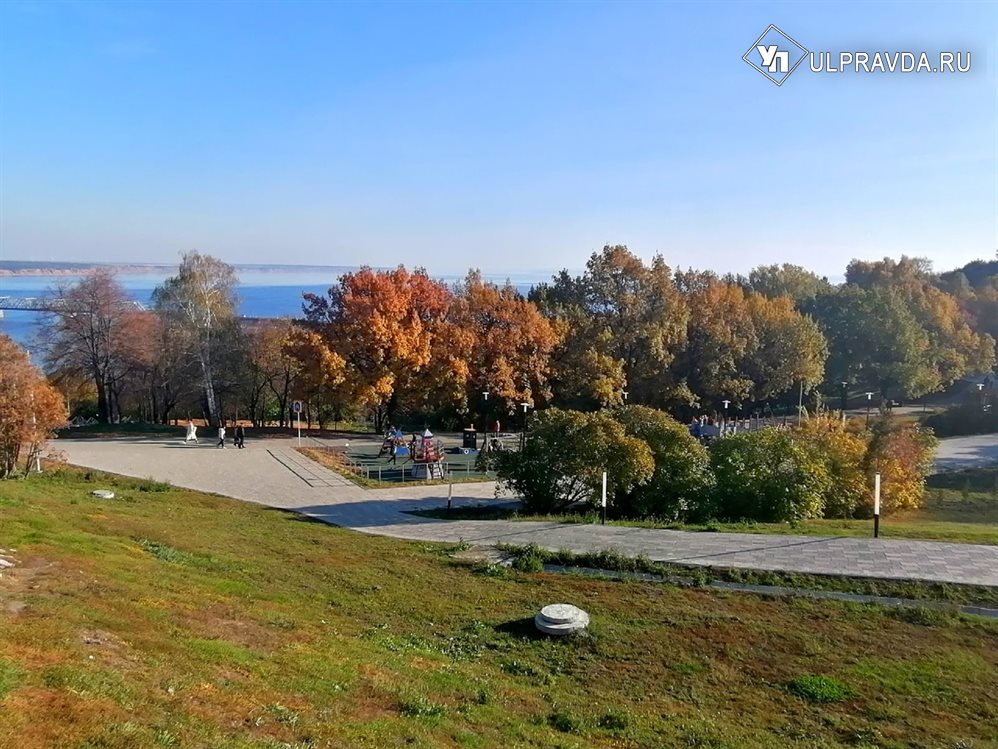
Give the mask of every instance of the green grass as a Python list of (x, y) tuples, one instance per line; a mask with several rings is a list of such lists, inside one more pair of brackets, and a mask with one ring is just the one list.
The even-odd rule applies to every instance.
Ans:
[(855, 692), (847, 685), (837, 680), (825, 676), (805, 675), (790, 680), (787, 685), (789, 691), (811, 702), (819, 702), (823, 703), (840, 702), (855, 696)]
[[(998, 467), (951, 472), (928, 477), (923, 507), (882, 517), (880, 531), (882, 538), (901, 538), (998, 545)], [(685, 524), (652, 518), (638, 520), (624, 519), (607, 521), (607, 525), (670, 529), (697, 532), (718, 532), (862, 537), (872, 535), (873, 524), (871, 519), (829, 519), (809, 520), (794, 524), (783, 523), (729, 522), (713, 521), (700, 524)], [(508, 507), (484, 505), (456, 508), (449, 513), (444, 509), (433, 509), (413, 512), (420, 516), (457, 520), (490, 520), (499, 519), (587, 524), (600, 522), (598, 514), (590, 511), (552, 515), (526, 515)]]
[[(448, 547), (403, 542), (338, 529), (268, 508), (173, 488), (143, 492), (141, 481), (68, 471), (0, 484), (0, 547), (17, 549), (18, 566), (0, 579), (0, 747), (211, 747), (215, 749), (354, 747), (894, 747), (993, 747), (998, 685), (998, 624), (971, 617), (903, 617), (880, 607), (798, 599), (784, 599), (508, 570), (492, 576), (448, 556)], [(586, 608), (593, 620), (586, 634), (563, 641), (538, 635), (531, 617), (544, 604), (564, 601)], [(789, 685), (816, 674), (848, 687), (851, 696), (836, 702), (802, 698)], [(120, 499), (105, 503), (87, 497), (96, 485), (114, 490)]]

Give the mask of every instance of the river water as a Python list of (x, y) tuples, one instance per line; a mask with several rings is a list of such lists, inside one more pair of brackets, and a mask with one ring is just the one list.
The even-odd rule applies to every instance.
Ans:
[[(302, 314), (303, 293), (324, 294), (336, 281), (335, 277), (325, 278), (316, 273), (278, 272), (249, 272), (239, 272), (238, 311), (240, 315), (251, 317), (296, 317)], [(74, 283), (80, 276), (0, 276), (0, 296), (23, 297), (43, 296), (58, 284)], [(30, 346), (40, 317), (39, 313), (7, 310), (0, 321), (0, 331), (24, 346)], [(168, 275), (142, 274), (138, 275), (119, 275), (118, 280), (134, 300), (150, 305), (153, 290), (166, 279)], [(528, 293), (532, 285), (548, 279), (540, 276), (534, 277), (521, 276), (514, 279), (514, 285), (522, 294)], [(459, 276), (439, 276), (440, 280), (451, 284), (459, 280)], [(498, 283), (505, 283), (506, 277), (488, 278)]]

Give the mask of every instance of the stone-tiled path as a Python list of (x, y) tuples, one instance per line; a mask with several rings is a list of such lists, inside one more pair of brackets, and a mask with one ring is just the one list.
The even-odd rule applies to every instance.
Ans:
[[(482, 544), (513, 543), (584, 552), (613, 548), (627, 555), (643, 554), (656, 561), (792, 572), (894, 578), (998, 586), (998, 546), (992, 546), (885, 539), (686, 532), (640, 528), (509, 521), (446, 521), (414, 516), (407, 511), (445, 506), (448, 487), (411, 484), (380, 490), (365, 490), (296, 453), (293, 440), (270, 439), (248, 442), (247, 450), (217, 449), (206, 442), (197, 447), (161, 438), (120, 438), (108, 440), (61, 440), (56, 444), (73, 463), (111, 472), (172, 482), (176, 485), (211, 492), (296, 512), (359, 531), (408, 539)], [(453, 485), (455, 506), (495, 498), (494, 483)]]

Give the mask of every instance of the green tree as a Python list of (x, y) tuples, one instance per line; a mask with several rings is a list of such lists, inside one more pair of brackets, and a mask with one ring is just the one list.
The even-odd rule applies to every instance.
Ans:
[(626, 517), (654, 517), (675, 521), (693, 521), (705, 519), (705, 509), (709, 507), (708, 495), (713, 485), (713, 476), (706, 448), (690, 434), (689, 429), (661, 411), (644, 406), (632, 405), (614, 409), (610, 414), (623, 425), (628, 435), (639, 439), (649, 446), (654, 462), (654, 472), (648, 482), (634, 486), (629, 492), (615, 497), (614, 510), (618, 515)]
[(837, 387), (837, 383), (846, 382), (879, 393), (882, 398), (897, 395), (918, 397), (941, 388), (944, 383), (930, 356), (931, 341), (903, 296), (895, 289), (884, 287), (864, 288), (854, 285), (848, 285), (817, 299), (814, 306), (814, 314), (828, 341), (829, 353), (826, 370), (826, 380), (830, 389)]
[(500, 482), (522, 497), (524, 510), (531, 513), (549, 513), (561, 511), (575, 504), (596, 505), (600, 500), (602, 472), (608, 473), (608, 506), (615, 512), (618, 500), (652, 477), (655, 467), (651, 449), (645, 442), (626, 433), (624, 426), (605, 411), (589, 413), (551, 408), (536, 413), (531, 421), (528, 439), (523, 451), (498, 453), (493, 458)]

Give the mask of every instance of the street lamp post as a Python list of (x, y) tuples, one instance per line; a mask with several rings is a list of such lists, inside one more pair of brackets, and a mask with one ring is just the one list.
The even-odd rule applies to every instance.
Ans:
[(842, 380), (841, 385), (841, 409), (844, 414), (847, 409), (848, 399), (848, 382)]
[(866, 392), (865, 394), (867, 398), (866, 421), (866, 429), (869, 429), (870, 408), (871, 406), (872, 396), (875, 394), (872, 392)]
[(979, 396), (979, 402), (981, 406), (982, 410), (984, 410), (984, 399), (983, 395), (984, 383), (977, 383), (976, 386), (978, 390)]
[(525, 448), (525, 434), (527, 423), (527, 411), (530, 406), (529, 402), (523, 402), (520, 404), (523, 410), (523, 422), (522, 426), (520, 447), (521, 451)]
[(724, 410), (724, 418), (721, 432), (723, 433), (727, 430), (728, 424), (728, 408), (731, 401), (727, 399), (722, 401)]
[(482, 414), (484, 422), (482, 428), (483, 436), (482, 453), (489, 453), (489, 429), (488, 418), (489, 414), (488, 407), (489, 391), (486, 390), (480, 391), (485, 403)]
[(624, 390), (622, 392), (623, 401), (625, 405), (626, 405), (629, 393), (628, 391)]

